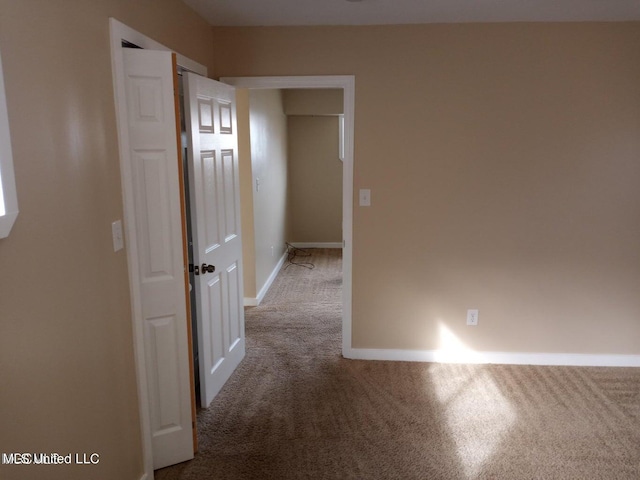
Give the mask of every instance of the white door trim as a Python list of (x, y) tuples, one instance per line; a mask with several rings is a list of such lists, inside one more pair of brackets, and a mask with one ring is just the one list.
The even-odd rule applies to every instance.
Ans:
[(219, 80), (239, 88), (260, 89), (304, 88), (309, 89), (323, 88), (338, 88), (343, 90), (344, 116), (344, 150), (343, 173), (343, 238), (344, 242), (343, 253), (343, 300), (342, 335), (342, 352), (345, 357), (351, 352), (352, 346), (352, 260), (353, 204), (353, 171), (354, 137), (355, 89), (355, 77), (348, 75), (343, 76), (293, 76), (271, 77), (224, 77)]
[[(170, 51), (172, 50), (110, 17), (109, 21), (113, 80), (115, 101), (123, 200), (123, 209), (125, 226), (131, 302), (138, 400), (143, 458), (143, 474), (139, 480), (153, 480), (153, 458), (149, 409), (148, 380), (146, 376), (144, 346), (144, 332), (141, 326), (142, 310), (141, 303), (140, 280), (136, 266), (139, 260), (138, 255), (134, 208), (134, 186), (129, 153), (130, 149), (128, 129), (124, 72), (124, 63), (121, 44), (124, 40), (146, 49)], [(177, 64), (186, 69), (207, 76), (207, 68), (181, 55), (177, 54)]]

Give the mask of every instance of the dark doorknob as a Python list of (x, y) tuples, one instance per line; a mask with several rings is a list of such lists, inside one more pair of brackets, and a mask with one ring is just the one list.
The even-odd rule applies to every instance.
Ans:
[(206, 273), (213, 273), (215, 270), (215, 266), (211, 265), (207, 265), (206, 263), (203, 263), (201, 267), (201, 270), (203, 274)]

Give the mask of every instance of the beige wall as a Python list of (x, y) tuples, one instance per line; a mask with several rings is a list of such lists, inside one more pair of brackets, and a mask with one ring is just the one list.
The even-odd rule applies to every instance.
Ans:
[[(249, 94), (250, 112), (250, 126), (251, 160), (253, 180), (253, 196), (256, 288), (259, 293), (285, 251), (285, 245), (289, 232), (289, 225), (287, 203), (287, 144), (286, 117), (283, 112), (281, 90), (251, 90)], [(256, 180), (259, 180), (259, 190), (256, 189)]]
[(110, 15), (203, 64), (212, 64), (212, 30), (179, 0), (130, 1), (122, 0), (67, 0), (63, 2), (0, 0), (0, 42), (5, 76), (20, 214), (10, 236), (0, 242), (0, 452), (99, 453), (101, 462), (95, 466), (0, 466), (0, 477), (15, 479), (140, 479), (142, 465), (126, 255), (124, 251), (113, 253), (110, 222), (123, 217), (108, 25)]
[[(485, 351), (560, 352), (640, 354), (640, 263), (637, 256), (640, 243), (640, 89), (640, 23), (576, 24), (502, 24), (366, 27), (214, 28), (216, 76), (355, 74), (356, 82), (354, 193), (360, 188), (372, 188), (372, 207), (355, 207), (353, 257), (353, 345), (360, 348), (433, 349), (446, 346), (445, 328), (467, 347)], [(479, 308), (480, 326), (473, 328), (464, 326), (467, 308)]]
[(339, 141), (338, 116), (308, 116), (287, 116), (288, 123), (289, 201), (291, 216), (291, 242), (342, 242), (342, 172), (343, 164), (339, 157), (338, 147)]
[(283, 101), (284, 111), (286, 115), (335, 115), (344, 113), (343, 94), (342, 89), (283, 89)]
[[(343, 28), (241, 28), (212, 30), (178, 0), (0, 1), (0, 36), (21, 215), (8, 238), (0, 241), (0, 451), (98, 452), (102, 462), (92, 467), (0, 467), (2, 478), (137, 479), (142, 473), (126, 260), (124, 252), (112, 253), (109, 223), (123, 217), (107, 23), (110, 15), (208, 66), (215, 61), (216, 75), (356, 74), (355, 188), (372, 188), (372, 208), (354, 208), (354, 347), (431, 349), (441, 346), (443, 325), (469, 346), (481, 350), (640, 354), (640, 268), (639, 264), (640, 96), (640, 24), (465, 25)], [(466, 308), (480, 308), (480, 325), (473, 329), (463, 326)]]
[(238, 132), (239, 177), (240, 185), (242, 241), (243, 259), (243, 281), (245, 298), (253, 298), (257, 297), (256, 278), (256, 255), (254, 221), (253, 186), (254, 185), (251, 161), (251, 154), (249, 90), (245, 89), (236, 89), (236, 101)]

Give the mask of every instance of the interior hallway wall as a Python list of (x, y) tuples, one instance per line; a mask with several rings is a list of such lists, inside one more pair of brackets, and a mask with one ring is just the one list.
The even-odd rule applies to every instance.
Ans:
[(250, 114), (249, 95), (249, 89), (236, 89), (236, 107), (238, 139), (239, 173), (241, 214), (243, 264), (243, 275), (244, 297), (248, 299), (256, 298), (257, 294), (256, 277), (256, 258), (254, 212), (253, 191), (254, 182), (253, 177), (251, 159)]
[(250, 118), (250, 132), (254, 225), (255, 253), (255, 267), (256, 289), (258, 293), (263, 288), (286, 249), (285, 245), (289, 234), (290, 225), (287, 204), (288, 193), (287, 166), (287, 122), (283, 110), (281, 90), (249, 90)]

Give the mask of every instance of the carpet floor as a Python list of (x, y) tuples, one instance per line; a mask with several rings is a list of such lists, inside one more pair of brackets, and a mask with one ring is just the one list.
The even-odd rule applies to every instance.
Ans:
[(341, 251), (316, 249), (310, 257), (293, 259), (316, 264), (313, 270), (298, 266), (283, 268), (261, 306), (245, 310), (247, 356), (209, 408), (198, 412), (199, 451), (192, 461), (156, 471), (156, 480), (333, 479), (473, 480), (480, 479), (640, 479), (640, 369), (490, 365), (461, 365), (347, 360), (341, 357)]

